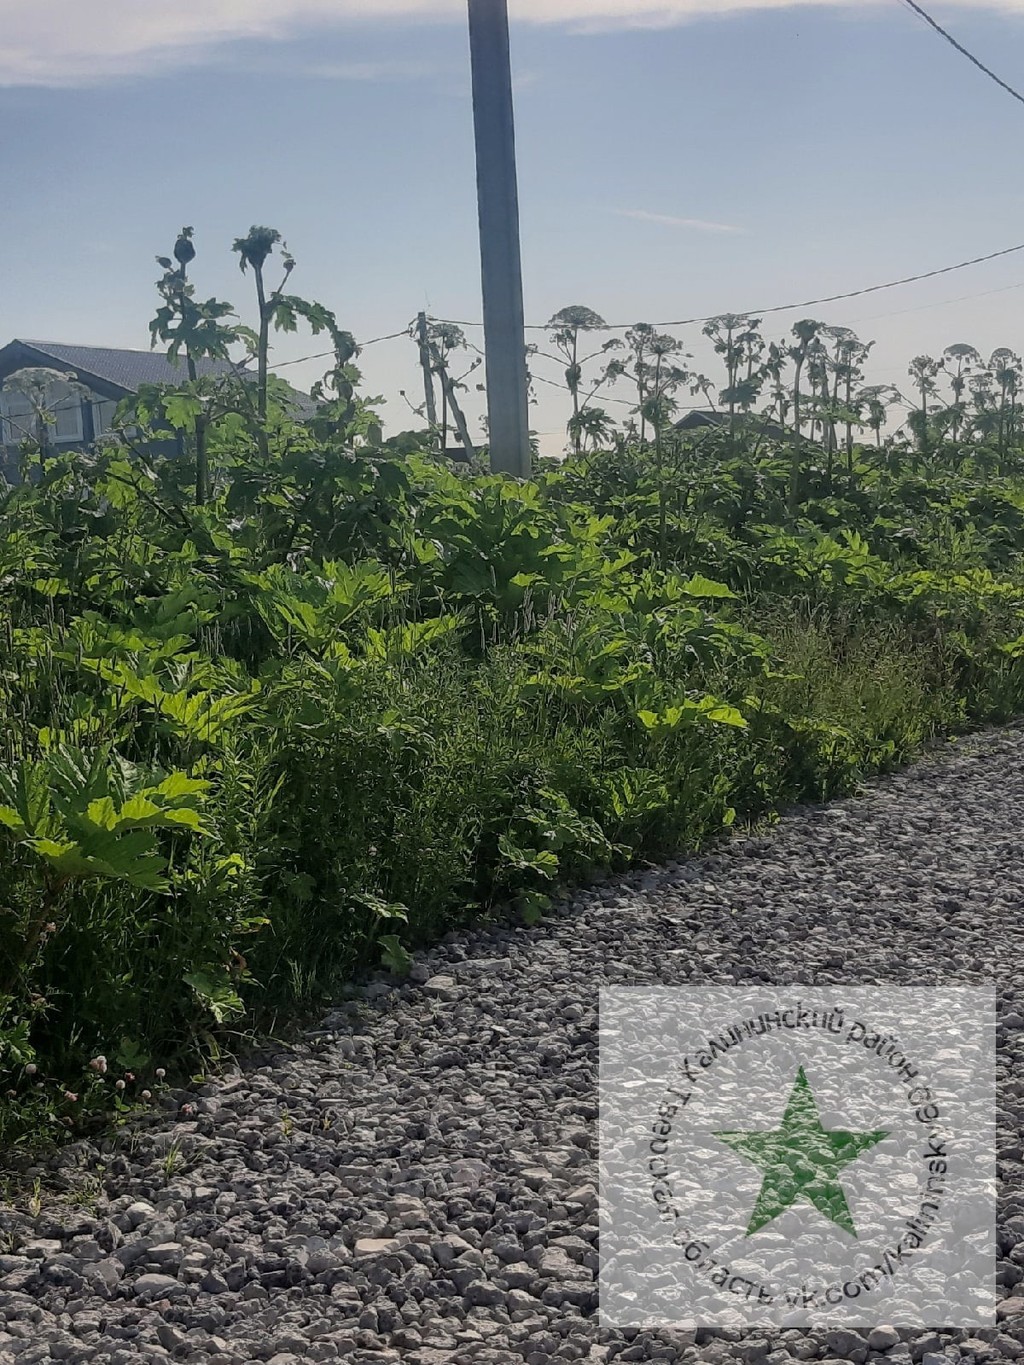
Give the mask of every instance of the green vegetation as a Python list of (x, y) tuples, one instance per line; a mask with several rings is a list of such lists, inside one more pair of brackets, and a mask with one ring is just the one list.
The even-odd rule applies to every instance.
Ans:
[[(410, 949), (474, 915), (507, 906), (535, 920), (559, 883), (696, 848), (735, 822), (850, 790), (861, 776), (902, 763), (924, 738), (1011, 716), (1023, 708), (1024, 487), (1015, 425), (980, 431), (961, 413), (958, 438), (934, 429), (915, 445), (856, 445), (835, 461), (832, 444), (771, 437), (743, 416), (750, 330), (719, 328), (728, 359), (737, 412), (727, 428), (683, 438), (665, 425), (668, 349), (641, 331), (630, 342), (644, 432), (590, 452), (576, 315), (560, 320), (574, 381), (574, 456), (522, 483), (445, 465), (424, 433), (419, 454), (399, 454), (382, 439), (372, 404), (356, 397), (355, 345), (326, 310), (259, 287), (258, 354), (266, 354), (266, 319), (327, 331), (337, 352), (312, 426), (289, 419), (286, 389), (260, 366), (256, 390), (237, 374), (144, 393), (121, 414), (120, 435), (71, 457), (35, 450), (36, 480), (0, 492), (0, 707), (0, 1128), (5, 1142), (41, 1127), (76, 1130), (160, 1084), (165, 1069), (216, 1056), (239, 1031), (318, 1003), (361, 966), (406, 967)], [(199, 305), (168, 260), (159, 335), (203, 355), (225, 355), (224, 304)], [(139, 437), (151, 423), (184, 430), (191, 457), (150, 464)], [(276, 241), (257, 229), (235, 247), (256, 272)]]

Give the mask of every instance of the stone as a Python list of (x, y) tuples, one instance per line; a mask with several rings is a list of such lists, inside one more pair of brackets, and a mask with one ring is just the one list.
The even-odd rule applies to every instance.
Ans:
[(169, 1276), (157, 1273), (148, 1273), (142, 1275), (131, 1283), (130, 1288), (135, 1296), (149, 1299), (170, 1298), (179, 1297), (188, 1293), (187, 1287), (174, 1278)]
[(424, 984), (422, 989), (425, 994), (446, 1001), (455, 1001), (459, 995), (458, 983), (454, 977), (442, 974), (431, 976)]
[(900, 1344), (901, 1337), (894, 1327), (887, 1325), (883, 1325), (872, 1329), (867, 1338), (867, 1344), (871, 1351), (886, 1352)]
[(395, 1238), (359, 1238), (353, 1248), (355, 1256), (361, 1258), (382, 1256), (394, 1253), (400, 1249), (401, 1243)]

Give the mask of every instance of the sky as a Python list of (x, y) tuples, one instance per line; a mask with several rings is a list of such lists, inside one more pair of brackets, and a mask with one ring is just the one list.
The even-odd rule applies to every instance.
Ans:
[[(468, 40), (464, 0), (178, 0), (174, 7), (131, 0), (1, 0), (0, 115), (8, 132), (0, 149), (0, 336), (146, 349), (157, 300), (155, 255), (169, 253), (181, 225), (193, 225), (198, 256), (190, 271), (200, 295), (227, 298), (253, 323), (252, 279), (241, 275), (230, 243), (255, 223), (279, 228), (297, 262), (288, 289), (326, 304), (361, 343), (403, 329), (421, 308), (438, 317), (476, 323), (481, 315)], [(660, 322), (728, 311), (750, 312), (873, 285), (1024, 243), (1024, 181), (1018, 165), (1024, 110), (896, 0), (510, 0), (526, 321), (540, 324), (568, 304), (586, 304), (612, 323)], [(814, 316), (875, 341), (868, 378), (904, 386), (910, 358), (959, 342), (1024, 351), (1024, 251), (941, 278), (830, 305), (764, 317), (765, 334), (780, 340), (799, 317)], [(1024, 88), (1024, 0), (931, 0), (934, 16), (1010, 83)], [(422, 425), (409, 406), (423, 401), (414, 343), (402, 337), (365, 346), (363, 392), (379, 396), (388, 433)], [(539, 381), (530, 419), (548, 453), (563, 448), (567, 395)], [(275, 337), (274, 362), (293, 361), (325, 347), (304, 332)], [(696, 367), (719, 377), (699, 326), (678, 331)], [(311, 360), (280, 371), (307, 388), (326, 366)], [(475, 433), (485, 406), (472, 374), (465, 403)], [(536, 359), (536, 376), (558, 383), (559, 366)]]

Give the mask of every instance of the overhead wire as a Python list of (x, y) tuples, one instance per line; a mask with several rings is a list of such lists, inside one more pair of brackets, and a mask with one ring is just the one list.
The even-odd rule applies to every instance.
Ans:
[[(273, 364), (274, 369), (305, 363), (312, 360), (335, 355), (334, 348), (291, 360), (277, 362)], [(376, 337), (364, 342), (357, 343), (358, 349), (361, 350), (384, 341), (395, 339), (399, 337), (407, 337), (411, 334), (408, 327), (399, 331)]]
[(882, 314), (859, 317), (850, 321), (857, 324), (902, 316), (919, 311), (923, 311), (938, 308), (965, 301), (971, 301), (1024, 288), (1024, 280), (1016, 283), (993, 289), (916, 306), (912, 308), (892, 311)]
[[(539, 383), (559, 389), (563, 393), (568, 392), (566, 385), (557, 382), (531, 372), (530, 377), (531, 381), (535, 383)], [(627, 400), (616, 398), (609, 396), (603, 396), (600, 401), (613, 403), (626, 406), (635, 407), (636, 405)]]
[[(617, 398), (607, 395), (602, 395), (594, 400), (599, 405), (605, 403), (613, 403), (631, 408), (636, 410), (637, 405), (634, 401)], [(560, 390), (563, 394), (568, 392), (566, 385), (539, 375), (531, 373), (530, 377), (533, 382), (538, 382)], [(706, 404), (682, 405), (677, 406), (676, 411), (690, 411), (705, 410)]]
[[(863, 296), (945, 275), (1024, 251), (1024, 242), (1014, 246), (959, 262), (953, 265), (911, 275), (887, 282), (837, 294), (769, 307), (733, 311), (733, 315), (742, 318), (759, 317), (813, 307)], [(659, 328), (681, 327), (709, 322), (725, 314), (714, 313), (706, 315), (647, 324)], [(634, 322), (618, 324), (604, 324), (586, 329), (590, 331), (621, 331), (638, 325)], [(481, 327), (481, 323), (431, 317), (431, 321), (462, 327)], [(550, 330), (551, 322), (543, 324), (526, 324), (527, 330)]]
[[(1024, 242), (1014, 246), (968, 259), (952, 265), (853, 290), (798, 302), (737, 312), (733, 315), (741, 318), (760, 317), (804, 309), (865, 296), (929, 279), (936, 278), (1024, 251)], [(658, 328), (675, 328), (711, 322), (723, 313), (711, 314), (650, 324)], [(359, 344), (359, 350), (382, 342), (412, 335), (412, 323), (403, 329), (376, 337)], [(274, 364), (274, 370), (334, 355), (333, 349)], [(451, 326), (480, 328), (482, 323), (432, 317), (430, 321)], [(622, 331), (638, 325), (634, 323), (604, 324), (587, 330), (594, 331)], [(550, 330), (551, 322), (544, 324), (526, 324), (527, 330)], [(557, 387), (563, 387), (541, 376), (532, 376), (539, 382)], [(1005, 291), (997, 289), (965, 298), (980, 297)], [(608, 396), (606, 401), (629, 406), (626, 401)], [(916, 0), (902, 0), (916, 9)], [(894, 313), (878, 316), (898, 316)], [(936, 304), (921, 307), (943, 306)], [(1013, 285), (1005, 289), (1021, 287)]]
[[(1024, 251), (1024, 242), (1001, 250), (974, 257), (952, 265), (853, 290), (792, 303), (735, 311), (733, 315), (741, 318), (760, 317), (808, 308), (865, 296), (929, 279), (936, 278)], [(707, 323), (725, 314), (720, 312), (677, 320), (656, 322), (649, 325), (659, 328), (671, 328)], [(359, 343), (360, 350), (379, 343), (411, 335), (411, 326)], [(278, 369), (333, 355), (334, 351), (330, 349), (291, 360), (276, 362), (272, 368)], [(484, 324), (478, 321), (457, 320), (431, 316), (429, 321), (451, 326), (479, 328)], [(639, 324), (632, 323), (604, 324), (586, 329), (590, 331), (621, 331), (629, 329)], [(527, 330), (550, 330), (552, 322), (541, 324), (525, 324)]]
[(964, 46), (915, 0), (902, 0), (902, 3), (926, 23), (978, 69), (1020, 103), (1024, 104), (1024, 95), (1005, 81)]

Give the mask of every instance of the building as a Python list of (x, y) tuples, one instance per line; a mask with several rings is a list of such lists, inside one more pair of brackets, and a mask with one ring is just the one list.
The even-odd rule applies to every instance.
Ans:
[[(729, 415), (726, 410), (692, 410), (674, 425), (674, 430), (681, 432), (691, 432), (703, 429), (729, 430)], [(775, 422), (765, 420), (763, 414), (752, 413), (748, 414), (736, 413), (737, 430), (753, 431), (757, 434), (780, 440), (786, 439), (790, 434)]]
[[(0, 390), (8, 376), (24, 368), (41, 367), (64, 372), (87, 388), (87, 395), (56, 385), (49, 406), (55, 420), (50, 429), (50, 444), (54, 452), (86, 446), (109, 431), (119, 402), (145, 385), (179, 385), (188, 377), (184, 361), (175, 366), (164, 353), (15, 339), (0, 349)], [(19, 444), (32, 432), (31, 406), (27, 398), (17, 393), (0, 391), (0, 464), (16, 468)], [(234, 367), (225, 361), (199, 360), (196, 367), (200, 376), (230, 374)], [(309, 396), (294, 389), (296, 415), (301, 421), (310, 418), (317, 409)], [(172, 433), (167, 442), (158, 443), (157, 453), (173, 454), (180, 445)], [(242, 373), (255, 380), (250, 370)]]

